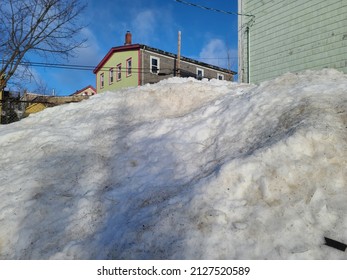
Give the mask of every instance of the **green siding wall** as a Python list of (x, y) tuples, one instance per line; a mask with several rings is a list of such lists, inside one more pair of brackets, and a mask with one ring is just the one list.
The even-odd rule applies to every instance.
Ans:
[[(96, 78), (97, 91), (98, 93), (106, 91), (111, 91), (118, 90), (122, 88), (130, 87), (139, 85), (139, 50), (132, 50), (130, 51), (126, 51), (113, 53), (113, 54), (109, 59), (97, 73)], [(130, 76), (127, 76), (126, 69), (126, 63), (128, 58), (132, 58), (132, 72)], [(121, 63), (122, 65), (121, 78), (118, 82), (117, 77), (117, 65)], [(113, 75), (114, 73), (113, 83), (110, 83), (109, 76), (109, 69), (113, 67)], [(104, 73), (104, 87), (101, 86), (101, 80), (100, 76)]]
[[(294, 72), (311, 69), (334, 68), (347, 73), (347, 0), (261, 0), (242, 0), (242, 13), (250, 13), (255, 16), (254, 21), (250, 26), (250, 34), (249, 38), (250, 44), (250, 82), (257, 83), (267, 79), (272, 78), (287, 72)], [(246, 28), (249, 17), (242, 17), (242, 36), (241, 40), (242, 56), (239, 66), (242, 73), (242, 82), (248, 81), (247, 72), (248, 63), (247, 56), (247, 39)]]

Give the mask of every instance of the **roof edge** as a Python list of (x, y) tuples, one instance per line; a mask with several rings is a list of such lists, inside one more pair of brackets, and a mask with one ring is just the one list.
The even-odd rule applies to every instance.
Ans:
[(86, 86), (83, 88), (79, 90), (78, 90), (75, 92), (69, 95), (70, 96), (76, 95), (84, 91), (89, 88), (91, 88), (94, 92), (95, 90), (95, 94), (97, 92), (95, 88), (91, 85), (87, 85), (89, 86)]
[[(131, 45), (127, 45), (115, 47), (111, 48), (101, 61), (95, 68), (93, 71), (94, 75), (95, 74), (99, 71), (112, 55), (115, 52), (125, 51), (132, 50), (136, 50), (140, 49), (147, 50), (160, 54), (164, 55), (177, 59), (177, 55), (170, 52), (164, 51), (160, 49), (151, 47), (147, 45), (141, 44), (133, 44)], [(221, 67), (210, 64), (200, 61), (183, 56), (181, 56), (181, 60), (187, 62), (188, 62), (208, 68), (231, 74), (236, 76), (237, 72)]]
[(95, 68), (94, 67), (93, 73), (95, 74), (99, 71), (112, 55), (114, 52), (121, 51), (135, 50), (140, 48), (142, 46), (139, 44), (133, 44), (131, 45), (127, 45), (115, 47), (112, 47), (109, 51)]
[[(180, 59), (184, 61), (199, 65), (204, 67), (213, 69), (214, 70), (218, 70), (231, 74), (236, 75), (237, 73), (237, 72), (221, 67), (193, 59), (183, 56), (181, 56)], [(145, 45), (140, 45), (141, 47), (141, 49), (147, 49), (151, 51), (171, 57), (177, 59), (177, 55), (172, 53), (155, 48)]]

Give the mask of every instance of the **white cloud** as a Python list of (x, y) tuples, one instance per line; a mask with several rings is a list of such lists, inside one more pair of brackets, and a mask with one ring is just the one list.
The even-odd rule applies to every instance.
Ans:
[(155, 24), (156, 26), (155, 17), (155, 12), (152, 10), (145, 10), (141, 12), (135, 17), (135, 18), (132, 23), (132, 26), (137, 32), (140, 36), (147, 36), (152, 34), (155, 30)]
[(202, 49), (199, 55), (199, 59), (207, 63), (221, 67), (227, 68), (236, 69), (237, 65), (237, 50), (230, 49), (225, 42), (220, 39), (215, 38), (208, 41), (208, 42)]
[(148, 42), (155, 33), (157, 26), (156, 17), (157, 19), (156, 12), (157, 11), (147, 9), (142, 11), (137, 14), (133, 22), (132, 23), (132, 27), (133, 33), (135, 33), (138, 40), (142, 42)]
[(134, 9), (132, 12), (133, 19), (128, 30), (133, 34), (133, 43), (141, 43), (160, 47), (161, 43), (168, 40), (176, 34), (177, 30), (175, 26), (173, 17), (170, 9), (150, 8), (141, 8), (139, 9)]
[(97, 39), (93, 32), (88, 28), (83, 28), (81, 34), (82, 32), (81, 37), (86, 38), (87, 38), (87, 42), (85, 42), (83, 46), (75, 51), (75, 57), (70, 60), (70, 63), (81, 65), (96, 65), (100, 60), (104, 54), (102, 52)]

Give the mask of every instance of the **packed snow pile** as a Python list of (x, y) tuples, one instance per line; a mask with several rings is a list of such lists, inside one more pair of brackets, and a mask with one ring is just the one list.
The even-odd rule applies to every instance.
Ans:
[(257, 86), (218, 81), (172, 78), (153, 85), (102, 94), (77, 104), (70, 104), (47, 109), (19, 122), (0, 127), (0, 259), (347, 259), (347, 253), (325, 245), (324, 236), (346, 244), (347, 233), (347, 76), (334, 70), (327, 69), (318, 72), (310, 71), (297, 74), (287, 74)]

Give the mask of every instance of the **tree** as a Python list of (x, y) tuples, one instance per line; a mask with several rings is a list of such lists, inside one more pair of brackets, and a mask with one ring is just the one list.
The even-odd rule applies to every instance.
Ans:
[(85, 10), (86, 6), (81, 0), (2, 0), (0, 8), (0, 56), (1, 61), (0, 70), (0, 90), (4, 89), (7, 83), (17, 70), (20, 65), (30, 65), (28, 58), (28, 54), (35, 53), (47, 59), (48, 55), (56, 55), (60, 57), (67, 58), (72, 55), (74, 50), (82, 45), (86, 40), (80, 37), (80, 31), (84, 28), (79, 21), (79, 15)]

